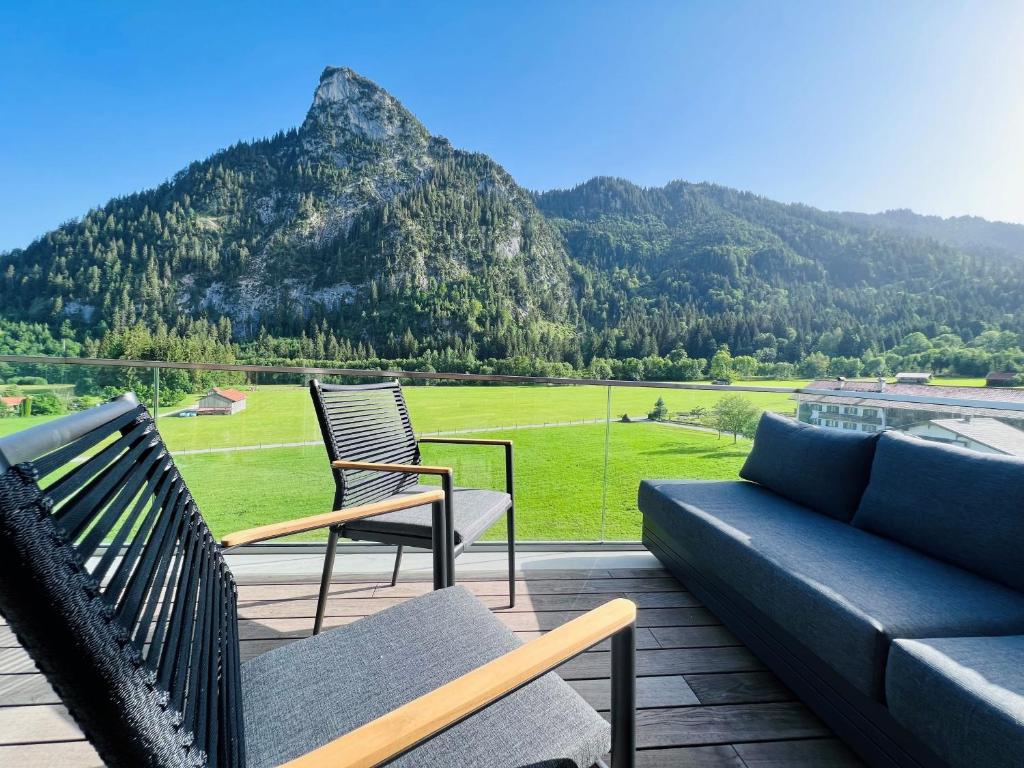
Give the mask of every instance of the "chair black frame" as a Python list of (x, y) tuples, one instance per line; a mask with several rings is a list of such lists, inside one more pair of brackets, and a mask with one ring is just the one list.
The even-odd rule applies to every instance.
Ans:
[[(36, 664), (52, 684), (107, 765), (186, 768), (246, 765), (245, 726), (243, 718), (236, 586), (232, 574), (147, 410), (130, 394), (99, 406), (0, 439), (0, 611)], [(635, 604), (618, 598), (288, 763), (294, 768), (313, 768), (324, 765), (383, 765), (514, 692), (607, 638), (611, 638), (612, 750), (614, 768), (635, 766)], [(264, 526), (224, 538), (235, 545), (326, 526), (326, 521), (387, 513), (395, 503), (369, 504), (353, 509)], [(414, 496), (415, 503), (433, 505), (435, 528), (445, 528), (443, 494), (437, 490)], [(443, 556), (434, 563), (444, 572)]]
[[(454, 542), (454, 477), (450, 467), (423, 467), (419, 445), (424, 443), (495, 446), (504, 447), (505, 491), (511, 499), (506, 513), (508, 548), (508, 579), (510, 607), (514, 607), (516, 598), (515, 565), (515, 516), (514, 451), (512, 441), (445, 437), (416, 437), (400, 382), (396, 380), (356, 385), (327, 384), (311, 378), (309, 388), (335, 482), (334, 508), (340, 510), (353, 505), (384, 499), (415, 484), (417, 476), (423, 474), (439, 476), (445, 499), (446, 586), (454, 585), (455, 560), (472, 542)], [(423, 538), (390, 533), (347, 530), (344, 523), (330, 527), (314, 624), (314, 634), (320, 632), (334, 566), (339, 537), (397, 546), (391, 584), (396, 585), (404, 547), (423, 548)], [(353, 422), (344, 429), (338, 421), (340, 413), (327, 401), (331, 393), (389, 393), (393, 396), (394, 410), (382, 415), (379, 409), (367, 402), (361, 410), (346, 414)], [(361, 472), (363, 476), (353, 482), (348, 472)]]

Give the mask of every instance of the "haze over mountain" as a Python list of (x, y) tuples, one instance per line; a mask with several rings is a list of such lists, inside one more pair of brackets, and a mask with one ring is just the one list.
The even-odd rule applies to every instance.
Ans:
[(904, 214), (834, 214), (709, 184), (676, 183), (645, 190), (623, 180), (597, 177), (571, 190), (529, 194), (488, 156), (459, 150), (429, 131), (390, 94), (346, 67), (324, 70), (302, 126), (267, 139), (240, 143), (189, 166), (155, 189), (120, 197), (22, 248), (0, 255), (0, 317), (46, 324), (55, 333), (89, 343), (142, 326), (155, 333), (215, 334), (220, 343), (279, 337), (318, 337), (316, 352), (337, 359), (358, 356), (415, 357), (429, 350), (458, 360), (531, 356), (583, 367), (593, 359), (678, 354), (709, 358), (720, 344), (767, 359), (795, 360), (825, 344), (843, 356), (890, 348), (910, 331), (951, 332), (969, 340), (987, 327), (1022, 330), (1024, 259), (1010, 258), (1020, 233), (977, 219), (958, 227)]
[(975, 216), (944, 217), (918, 214), (908, 209), (897, 209), (874, 214), (844, 212), (836, 214), (849, 222), (862, 227), (888, 229), (931, 239), (972, 252), (1000, 255), (1016, 258), (1024, 258), (1024, 225), (1006, 222), (991, 221)]

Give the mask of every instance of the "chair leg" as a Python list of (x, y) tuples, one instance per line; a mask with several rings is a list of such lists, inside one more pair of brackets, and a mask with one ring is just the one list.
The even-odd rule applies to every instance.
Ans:
[(404, 545), (398, 545), (396, 555), (394, 567), (391, 582), (392, 587), (396, 586), (403, 553)]
[(636, 673), (635, 650), (635, 625), (630, 625), (612, 636), (611, 649), (611, 682), (612, 768), (634, 768), (636, 763)]
[(516, 585), (515, 572), (516, 568), (515, 559), (515, 528), (514, 507), (510, 506), (507, 512), (507, 540), (509, 593), (510, 597), (509, 608), (515, 607), (516, 601)]
[(325, 558), (314, 623), (313, 634), (318, 634), (321, 630), (326, 603), (330, 585), (339, 534), (337, 528), (330, 528)]

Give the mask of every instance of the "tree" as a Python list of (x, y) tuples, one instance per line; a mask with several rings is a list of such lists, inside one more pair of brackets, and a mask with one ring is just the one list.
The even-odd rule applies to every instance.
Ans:
[(720, 381), (731, 381), (733, 371), (732, 366), (732, 358), (728, 345), (722, 345), (711, 359), (709, 371), (710, 376), (713, 380)]
[(721, 433), (731, 433), (736, 444), (739, 434), (752, 435), (756, 427), (759, 414), (757, 407), (744, 396), (737, 394), (730, 394), (720, 399), (713, 408), (711, 414), (711, 425)]
[(663, 397), (659, 397), (652, 411), (649, 412), (648, 417), (650, 420), (657, 421), (663, 421), (668, 418), (669, 412), (665, 403)]
[(804, 358), (799, 367), (802, 375), (812, 378), (820, 378), (828, 374), (829, 370), (830, 358), (826, 355), (820, 352), (813, 352)]
[(758, 360), (752, 356), (742, 355), (733, 358), (731, 362), (731, 368), (737, 375), (743, 379), (749, 379), (754, 377), (757, 373), (758, 367)]
[(31, 403), (29, 412), (23, 415), (30, 415), (34, 413), (38, 415), (57, 415), (65, 413), (66, 409), (62, 401), (54, 394), (50, 392), (43, 392), (25, 400), (24, 403)]

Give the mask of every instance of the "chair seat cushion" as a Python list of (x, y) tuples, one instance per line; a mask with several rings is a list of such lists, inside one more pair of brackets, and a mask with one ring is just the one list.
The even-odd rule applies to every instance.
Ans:
[(1024, 748), (1024, 635), (995, 637), (969, 637), (895, 641), (891, 652), (886, 679), (888, 707), (894, 718), (954, 768), (1007, 768), (1020, 765)]
[(797, 505), (760, 486), (742, 481), (643, 481), (639, 504), (644, 513), (669, 539), (671, 546), (695, 568), (750, 602), (769, 619), (800, 639), (804, 647), (859, 691), (878, 700), (884, 699), (884, 672), (889, 646), (893, 638), (907, 638), (1024, 633), (1024, 595), (911, 549)]
[[(270, 651), (242, 665), (242, 684), (248, 768), (271, 767), (308, 752), (521, 645), (520, 641), (479, 601), (464, 588), (458, 586), (425, 595), (359, 621)], [(610, 748), (610, 726), (567, 684), (551, 672), (414, 749), (390, 765), (399, 766), (542, 766), (548, 768), (591, 765)]]
[[(453, 494), (455, 544), (468, 544), (477, 540), (511, 505), (511, 497), (506, 493), (487, 489), (455, 488)], [(429, 505), (421, 505), (344, 525), (342, 534), (350, 538), (372, 538), (374, 534), (380, 534), (423, 539), (422, 547), (431, 548), (431, 510)], [(436, 489), (437, 486), (420, 485), (409, 486), (396, 496), (408, 495)]]

